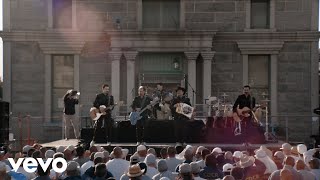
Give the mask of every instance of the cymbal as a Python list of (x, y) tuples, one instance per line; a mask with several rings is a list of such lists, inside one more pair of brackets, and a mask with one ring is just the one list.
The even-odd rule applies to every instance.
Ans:
[(264, 92), (260, 95), (263, 96), (267, 96), (270, 95)]
[(225, 93), (224, 93), (220, 96), (225, 97), (230, 96), (228, 95)]

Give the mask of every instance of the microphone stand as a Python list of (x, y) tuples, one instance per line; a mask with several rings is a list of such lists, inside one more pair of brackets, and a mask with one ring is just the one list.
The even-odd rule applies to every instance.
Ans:
[(195, 95), (197, 95), (196, 91), (194, 89), (188, 81), (187, 79), (187, 83), (190, 88), (191, 88), (192, 92), (192, 97), (193, 107), (195, 105), (194, 98)]

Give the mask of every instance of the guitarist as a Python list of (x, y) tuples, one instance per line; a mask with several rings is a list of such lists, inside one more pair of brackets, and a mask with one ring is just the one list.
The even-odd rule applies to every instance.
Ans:
[(136, 131), (137, 145), (144, 144), (145, 144), (144, 139), (144, 128), (149, 115), (151, 113), (150, 108), (151, 108), (150, 103), (152, 100), (151, 98), (146, 95), (146, 89), (144, 86), (140, 86), (138, 90), (138, 96), (135, 97), (133, 101), (131, 106), (133, 111), (139, 111), (148, 106), (148, 109), (140, 114), (140, 115), (142, 118), (136, 122)]
[[(238, 108), (241, 109), (245, 108), (246, 107), (250, 109), (249, 115), (251, 115), (248, 117), (243, 119), (243, 122), (245, 122), (245, 124), (250, 123), (252, 118), (252, 112), (250, 112), (255, 110), (255, 98), (251, 96), (250, 91), (250, 87), (249, 85), (245, 85), (243, 88), (243, 94), (238, 96), (238, 97), (235, 102), (233, 106), (233, 112), (236, 113), (238, 112)], [(242, 117), (242, 114), (238, 114), (238, 116)]]
[[(97, 128), (101, 128), (100, 129), (104, 128), (105, 130), (105, 134), (107, 142), (107, 146), (111, 144), (112, 134), (112, 129), (114, 121), (112, 118), (111, 113), (112, 109), (106, 109), (106, 114), (101, 116), (98, 120), (97, 123)], [(100, 106), (104, 105), (107, 108), (109, 108), (114, 105), (114, 100), (113, 96), (109, 94), (109, 90), (110, 88), (108, 84), (103, 84), (102, 87), (102, 93), (101, 93), (97, 95), (93, 104), (93, 106), (97, 108), (98, 109), (100, 109)]]
[(186, 139), (187, 131), (186, 133), (187, 121), (189, 120), (188, 117), (185, 116), (176, 112), (176, 110), (178, 103), (183, 103), (187, 104), (191, 106), (190, 99), (185, 96), (185, 92), (186, 92), (185, 88), (179, 86), (176, 90), (177, 96), (172, 100), (171, 109), (172, 115), (174, 119), (174, 125), (176, 142), (176, 146), (182, 146), (184, 142), (185, 144)]

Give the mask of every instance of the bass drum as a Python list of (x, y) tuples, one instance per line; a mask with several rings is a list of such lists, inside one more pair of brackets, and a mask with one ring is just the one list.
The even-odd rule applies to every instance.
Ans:
[(233, 105), (231, 104), (227, 104), (225, 108), (226, 108), (224, 116), (227, 117), (231, 118), (232, 116), (233, 118)]

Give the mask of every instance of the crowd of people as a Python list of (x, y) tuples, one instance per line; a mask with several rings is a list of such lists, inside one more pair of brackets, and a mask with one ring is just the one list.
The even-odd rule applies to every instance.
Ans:
[[(228, 180), (320, 180), (320, 156), (319, 149), (308, 149), (303, 143), (293, 147), (289, 143), (284, 143), (281, 148), (273, 151), (266, 148), (263, 144), (260, 148), (253, 151), (224, 151), (218, 147), (211, 150), (203, 146), (195, 147), (188, 145), (184, 148), (181, 146), (171, 147), (164, 147), (157, 153), (155, 149), (140, 145), (136, 147), (136, 152), (130, 154), (128, 149), (124, 149), (120, 147), (114, 147), (110, 153), (102, 147), (96, 146), (92, 146), (87, 150), (80, 146), (74, 146), (49, 148), (43, 147), (38, 144), (31, 146), (28, 145), (24, 146), (22, 152), (18, 152), (13, 155), (3, 149), (0, 152), (0, 179), (4, 179), (27, 180), (31, 179), (38, 180), (56, 180), (60, 179), (69, 180), (94, 180), (111, 179), (122, 180), (137, 179), (146, 180), (150, 179), (157, 180), (174, 180), (172, 179), (185, 180), (219, 179)], [(20, 158), (30, 157), (35, 158), (42, 158), (44, 161), (49, 158), (64, 158), (67, 162), (67, 166), (65, 172), (59, 173), (50, 168), (44, 172), (39, 165), (35, 173), (30, 173), (26, 172), (22, 165), (15, 172), (8, 160), (12, 155), (16, 162)], [(63, 164), (57, 164), (59, 168)]]

